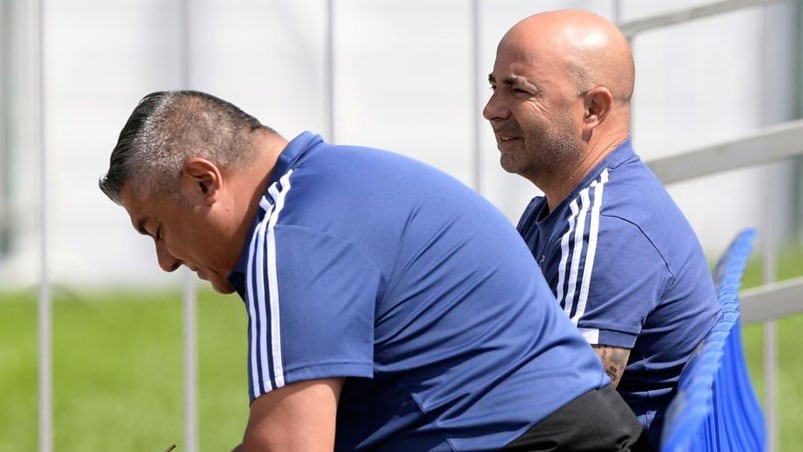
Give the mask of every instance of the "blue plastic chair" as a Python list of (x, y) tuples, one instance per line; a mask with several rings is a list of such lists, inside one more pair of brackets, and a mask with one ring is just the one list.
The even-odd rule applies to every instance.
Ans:
[(751, 383), (743, 354), (738, 293), (755, 235), (755, 229), (745, 229), (735, 238), (718, 262), (713, 274), (718, 298), (722, 308), (722, 314), (717, 323), (682, 371), (676, 395), (668, 407), (661, 442), (661, 452), (694, 451), (763, 451), (766, 447), (766, 430), (764, 417)]

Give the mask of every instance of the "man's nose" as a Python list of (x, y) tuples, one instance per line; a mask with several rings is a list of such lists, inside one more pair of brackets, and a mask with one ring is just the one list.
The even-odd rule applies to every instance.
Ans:
[(506, 119), (509, 115), (509, 110), (498, 98), (497, 94), (494, 92), (489, 99), (486, 104), (482, 111), (484, 118), (490, 121), (497, 119)]
[(167, 272), (171, 272), (175, 270), (180, 266), (182, 262), (169, 253), (164, 244), (158, 243), (156, 245), (157, 258), (159, 265), (163, 270)]

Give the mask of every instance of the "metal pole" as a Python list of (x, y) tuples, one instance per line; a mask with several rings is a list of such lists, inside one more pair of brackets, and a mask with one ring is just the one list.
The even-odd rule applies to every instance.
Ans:
[(46, 0), (37, 0), (33, 5), (33, 69), (35, 82), (33, 90), (34, 94), (33, 114), (35, 133), (40, 160), (40, 283), (38, 304), (39, 366), (38, 380), (39, 402), (39, 452), (51, 452), (53, 448), (52, 358), (52, 297), (50, 284), (48, 248), (48, 197), (49, 193), (48, 180), (48, 167), (46, 133), (45, 40), (44, 13)]
[(480, 68), (480, 27), (479, 0), (471, 0), (469, 37), (470, 35), (471, 60), (470, 65), (472, 97), (471, 119), (472, 117), (473, 159), (474, 165), (473, 170), (472, 185), (476, 191), (482, 193), (482, 168), (481, 164), (482, 158), (480, 142), (480, 125), (481, 103), (479, 96), (479, 88), (482, 82), (480, 75), (482, 68)]
[(8, 2), (0, 2), (0, 261), (6, 250), (9, 225), (9, 210), (7, 206), (8, 192), (8, 177), (10, 173), (9, 150), (6, 128), (7, 124), (6, 111), (10, 102), (8, 98), (9, 88), (7, 67), (11, 65), (7, 63), (9, 53), (8, 50), (11, 33), (9, 29), (11, 22), (9, 15), (10, 8)]
[[(794, 4), (797, 14), (797, 22), (796, 27), (797, 33), (797, 37), (794, 54), (795, 62), (795, 75), (794, 79), (798, 81), (797, 86), (795, 86), (798, 101), (796, 111), (796, 118), (803, 118), (803, 55), (803, 31), (803, 0), (799, 0)], [(793, 160), (794, 170), (794, 175), (792, 180), (794, 209), (793, 224), (796, 228), (794, 236), (799, 243), (803, 245), (803, 157), (798, 157)]]
[[(764, 331), (764, 351), (763, 355), (765, 406), (765, 413), (767, 429), (767, 452), (777, 452), (777, 412), (778, 408), (777, 371), (778, 348), (777, 343), (777, 325), (776, 320), (765, 322)], [(771, 164), (766, 167), (764, 174), (766, 179), (763, 185), (765, 205), (765, 212), (762, 216), (762, 227), (764, 234), (762, 254), (763, 266), (763, 283), (768, 284), (776, 280), (776, 228), (778, 223), (777, 192), (776, 182), (777, 164)], [(766, 52), (763, 56), (762, 88), (765, 92), (762, 98), (762, 123), (766, 126), (769, 117), (767, 95), (768, 86), (771, 78), (768, 72), (769, 57)], [(765, 49), (768, 44), (769, 22), (770, 18), (766, 8), (761, 11), (762, 17), (762, 38)]]
[(191, 0), (181, 0), (179, 4), (179, 37), (180, 41), (179, 70), (181, 89), (188, 89), (190, 83), (191, 61), (190, 49), (192, 36), (191, 35), (190, 12), (190, 4)]
[[(623, 23), (623, 9), (621, 0), (613, 0), (612, 4), (611, 19), (618, 27), (622, 27)], [(635, 54), (635, 49), (633, 49), (633, 42), (635, 38), (635, 33), (629, 35), (625, 33), (625, 37), (630, 48), (632, 53)], [(629, 116), (629, 129), (632, 137), (636, 135), (632, 131), (633, 127), (632, 102), (631, 105), (631, 113)]]
[(197, 360), (196, 289), (195, 275), (185, 268), (184, 275), (183, 313), (184, 323), (184, 371), (185, 375), (184, 382), (184, 435), (185, 445), (182, 449), (188, 452), (197, 452), (198, 448), (197, 376)]
[(613, 22), (618, 25), (622, 23), (622, 9), (621, 0), (613, 0), (612, 4), (612, 8), (611, 17)]
[(335, 131), (336, 124), (335, 118), (335, 41), (334, 0), (326, 0), (325, 22), (325, 29), (324, 77), (325, 115), (327, 139), (330, 143), (335, 143), (336, 138)]
[[(767, 429), (767, 451), (772, 452), (777, 451), (778, 438), (777, 417), (778, 408), (777, 371), (778, 354), (777, 335), (777, 323), (774, 319), (764, 324), (764, 350), (763, 355), (765, 412)], [(770, 232), (775, 224), (771, 218), (763, 221), (763, 228), (765, 237), (763, 243), (763, 279), (765, 285), (775, 280), (775, 245), (774, 232)], [(767, 180), (772, 181), (773, 167), (769, 167), (766, 172)], [(766, 199), (773, 199), (769, 195)], [(765, 214), (765, 218), (770, 217)]]
[[(183, 294), (183, 306), (184, 382), (184, 446), (182, 450), (189, 452), (198, 452), (198, 440), (197, 375), (197, 318), (196, 311), (197, 305), (196, 282), (195, 275), (186, 268), (183, 274), (184, 281)], [(192, 36), (190, 18), (190, 0), (181, 0), (179, 16), (181, 36), (181, 56), (180, 73), (182, 89), (189, 89), (191, 85), (191, 42)]]
[[(612, 20), (617, 26), (621, 28), (623, 24), (623, 9), (621, 0), (613, 0), (611, 16)], [(635, 54), (634, 44), (634, 40), (636, 36), (635, 34), (625, 34), (626, 40), (633, 54)], [(634, 118), (632, 112), (632, 101), (630, 103), (631, 113), (629, 116), (629, 128), (631, 136), (635, 136), (633, 129), (633, 124)]]

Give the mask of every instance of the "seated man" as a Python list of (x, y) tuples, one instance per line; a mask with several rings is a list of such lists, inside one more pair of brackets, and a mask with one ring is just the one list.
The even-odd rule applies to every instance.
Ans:
[(718, 318), (719, 309), (709, 268), (695, 233), (658, 180), (635, 153), (629, 136), (630, 102), (634, 81), (634, 63), (627, 41), (613, 23), (589, 12), (569, 10), (535, 14), (514, 25), (499, 42), (494, 68), (488, 79), (494, 91), (483, 112), (492, 125), (501, 154), (500, 163), (506, 171), (519, 174), (541, 189), (545, 196), (533, 199), (517, 224), (562, 308), (596, 351), (616, 387), (649, 432), (653, 445), (658, 446), (664, 411), (676, 390), (679, 375), (685, 363)]
[(160, 267), (170, 272), (184, 264), (222, 293), (236, 292), (243, 298), (248, 319), (248, 371), (251, 408), (240, 451), (342, 451), (509, 450), (635, 450), (644, 445), (641, 426), (614, 389), (592, 350), (558, 308), (527, 249), (506, 218), (476, 193), (441, 172), (405, 157), (374, 149), (329, 145), (308, 131), (289, 141), (233, 105), (203, 92), (184, 91), (151, 93), (138, 104), (122, 130), (100, 189), (126, 209), (136, 230), (153, 238)]

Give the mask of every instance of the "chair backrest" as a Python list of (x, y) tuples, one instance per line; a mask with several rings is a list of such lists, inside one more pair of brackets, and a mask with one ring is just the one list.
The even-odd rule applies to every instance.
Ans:
[(742, 347), (738, 292), (755, 235), (754, 229), (746, 229), (737, 235), (718, 262), (714, 272), (714, 279), (722, 311), (721, 317), (681, 373), (677, 394), (668, 407), (661, 442), (661, 452), (690, 451), (765, 451), (766, 431), (764, 417), (749, 378)]

